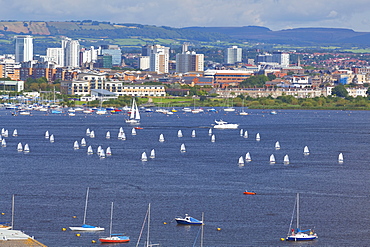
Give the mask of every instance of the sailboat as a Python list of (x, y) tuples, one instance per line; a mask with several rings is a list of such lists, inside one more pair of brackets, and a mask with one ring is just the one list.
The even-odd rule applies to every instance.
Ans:
[(214, 133), (211, 137), (211, 142), (215, 142), (216, 141)]
[(249, 115), (246, 111), (245, 113), (244, 106), (244, 100), (243, 98), (242, 105), (242, 111), (238, 114), (241, 115)]
[(137, 247), (139, 246), (141, 238), (145, 225), (145, 224), (147, 220), (147, 236), (146, 241), (144, 246), (147, 247), (159, 245), (160, 244), (151, 244), (150, 241), (150, 226), (151, 208), (151, 204), (149, 203), (147, 212), (144, 219), (143, 223), (138, 240), (136, 246)]
[(110, 139), (110, 131), (107, 131), (106, 134), (106, 139)]
[(243, 135), (244, 130), (242, 129), (240, 129), (240, 136), (244, 136)]
[(6, 143), (5, 139), (2, 139), (1, 144), (2, 147), (6, 147), (7, 144)]
[(194, 130), (192, 130), (191, 137), (196, 137), (196, 131)]
[[(300, 229), (299, 220), (299, 209), (300, 211), (299, 202), (299, 193), (297, 193), (296, 201), (295, 204), (292, 217), (287, 236), (286, 240), (289, 241), (308, 241), (313, 240), (318, 238), (317, 234), (315, 233), (310, 229), (306, 230), (302, 230)], [(297, 225), (296, 226), (296, 230), (293, 229), (292, 226), (294, 216), (294, 212), (296, 209), (296, 221)]]
[(186, 152), (186, 148), (184, 142), (182, 145), (181, 143), (180, 152), (182, 153)]
[(98, 146), (97, 150), (97, 154), (99, 157), (102, 150), (102, 147), (100, 146)]
[(280, 149), (280, 144), (278, 140), (275, 144), (275, 149), (278, 150)]
[(86, 146), (86, 142), (85, 138), (82, 138), (80, 143), (82, 147), (83, 146)]
[(130, 111), (130, 115), (129, 119), (125, 119), (126, 123), (135, 124), (139, 124), (140, 122), (140, 113), (136, 103), (135, 98), (133, 98), (132, 102), (132, 106)]
[(95, 132), (92, 130), (89, 135), (90, 138), (95, 138)]
[(121, 132), (121, 140), (126, 140), (126, 136), (124, 132)]
[(212, 134), (212, 128), (210, 128), (208, 132), (208, 135), (211, 136)]
[(338, 161), (339, 163), (343, 163), (344, 161), (343, 155), (341, 152), (338, 156)]
[(89, 136), (90, 134), (90, 129), (88, 127), (86, 130), (86, 136)]
[(23, 149), (24, 153), (29, 153), (30, 151), (29, 146), (30, 145), (26, 144), (25, 143), (24, 150)]
[(256, 135), (256, 141), (260, 141), (260, 134), (258, 132)]
[(54, 141), (54, 135), (52, 134), (49, 139), (52, 144)]
[(274, 154), (271, 154), (270, 159), (269, 160), (270, 164), (275, 164), (275, 158)]
[(284, 164), (286, 165), (290, 163), (289, 158), (290, 157), (286, 154), (284, 157)]
[(75, 150), (79, 149), (79, 145), (77, 141), (75, 141), (74, 144), (74, 148)]
[(3, 135), (4, 137), (8, 137), (8, 130), (5, 130)]
[(136, 129), (134, 128), (132, 128), (131, 134), (134, 135), (136, 135)]
[(46, 131), (45, 134), (45, 138), (48, 139), (49, 139), (49, 131)]
[(87, 189), (85, 204), (84, 215), (83, 222), (82, 226), (78, 227), (69, 227), (70, 230), (75, 231), (102, 231), (105, 229), (101, 227), (99, 227), (88, 225), (86, 223), (86, 215), (88, 203), (89, 190), (89, 186)]
[(159, 138), (159, 142), (164, 142), (165, 141), (164, 136), (163, 134), (160, 134)]
[(249, 152), (247, 153), (246, 153), (245, 157), (245, 161), (248, 162), (252, 161), (251, 160), (251, 157)]
[(310, 154), (308, 146), (305, 146), (304, 149), (304, 155), (309, 155)]
[(127, 236), (124, 236), (124, 234), (112, 234), (112, 227), (113, 213), (113, 209), (114, 205), (112, 201), (111, 206), (111, 211), (110, 226), (110, 230), (109, 237), (99, 238), (99, 241), (103, 243), (118, 243), (129, 242), (130, 240), (131, 239)]
[(87, 150), (87, 154), (92, 155), (93, 154), (93, 150), (91, 146), (89, 146)]
[(248, 132), (247, 129), (244, 133), (244, 138), (248, 138)]
[(17, 129), (14, 129), (13, 134), (11, 134), (15, 137), (18, 136)]
[[(12, 201), (11, 214), (11, 222), (5, 222), (0, 223), (0, 230), (7, 230), (14, 229), (14, 203), (15, 197), (13, 193), (12, 197)], [(10, 225), (8, 224), (10, 223)]]
[(244, 166), (244, 160), (243, 156), (240, 156), (238, 163), (239, 166)]
[(150, 158), (153, 159), (155, 158), (155, 151), (156, 150), (152, 149), (150, 154)]
[(146, 152), (143, 152), (141, 156), (141, 161), (147, 161), (147, 156)]
[(23, 150), (23, 148), (22, 143), (18, 143), (17, 147), (17, 151), (20, 152), (24, 151)]
[(101, 149), (99, 155), (100, 158), (103, 159), (106, 157), (104, 149)]
[(106, 151), (106, 155), (109, 156), (113, 155), (112, 154), (111, 149), (110, 147), (107, 147)]
[(183, 137), (182, 131), (180, 130), (179, 129), (177, 135), (179, 138)]

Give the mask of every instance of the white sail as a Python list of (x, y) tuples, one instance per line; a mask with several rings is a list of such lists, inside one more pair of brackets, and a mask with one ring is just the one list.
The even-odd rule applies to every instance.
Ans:
[(6, 143), (5, 139), (2, 139), (1, 144), (2, 147), (6, 147), (7, 144)]
[(183, 152), (181, 153), (186, 152), (186, 148), (184, 143), (182, 145), (181, 143), (180, 151)]
[(155, 158), (155, 151), (156, 150), (152, 149), (150, 154), (150, 158), (153, 159)]
[(275, 158), (274, 154), (271, 154), (269, 161), (270, 161), (270, 164), (275, 164)]
[(90, 129), (88, 127), (86, 130), (86, 135), (89, 136), (90, 134)]
[(244, 138), (248, 138), (248, 132), (247, 129), (244, 133)]
[(339, 163), (343, 163), (344, 162), (344, 158), (342, 153), (341, 152), (338, 156), (338, 161)]
[(286, 154), (284, 157), (284, 164), (289, 164), (290, 163), (289, 158), (290, 157)]
[(309, 155), (310, 152), (308, 146), (305, 146), (304, 149), (304, 155)]
[(86, 146), (86, 142), (85, 138), (82, 138), (80, 143), (82, 147), (83, 146)]
[(92, 138), (95, 138), (95, 132), (92, 130), (89, 135), (91, 139)]
[(126, 140), (126, 136), (124, 132), (122, 132), (121, 135), (121, 140)]
[(135, 114), (134, 119), (139, 121), (141, 118), (139, 110), (137, 105), (135, 101)]
[(49, 139), (49, 131), (46, 131), (45, 134), (45, 138), (48, 139)]
[(106, 134), (106, 139), (110, 139), (110, 131), (107, 131)]
[(182, 131), (180, 130), (179, 129), (177, 135), (179, 138), (183, 137)]
[(214, 133), (211, 137), (211, 142), (215, 142), (216, 140)]
[(244, 136), (243, 135), (244, 130), (242, 129), (240, 129), (240, 136)]
[(8, 137), (8, 130), (5, 130), (4, 134), (3, 135), (4, 137)]
[(143, 152), (141, 156), (141, 161), (147, 161), (147, 157), (146, 152)]
[(112, 155), (111, 148), (109, 147), (107, 147), (106, 152), (107, 157), (108, 156)]
[(87, 150), (87, 154), (91, 155), (92, 153), (93, 155), (93, 150), (91, 146), (89, 146)]
[(248, 162), (252, 161), (251, 160), (251, 157), (249, 152), (247, 153), (246, 153), (245, 157), (245, 161)]
[(52, 134), (49, 139), (52, 144), (54, 141), (54, 135)]
[(20, 152), (24, 151), (23, 150), (23, 148), (22, 143), (18, 143), (17, 147), (17, 151)]
[(244, 160), (243, 156), (240, 156), (238, 163), (239, 166), (244, 166)]
[(123, 128), (121, 127), (120, 126), (119, 132), (124, 132)]
[(97, 151), (97, 155), (100, 156), (102, 149), (102, 147), (100, 146), (98, 146)]
[(79, 145), (77, 141), (75, 141), (74, 144), (74, 146), (73, 146), (75, 150), (78, 149), (79, 149)]
[(126, 120), (127, 123), (130, 123), (135, 124), (139, 123), (141, 116), (140, 118), (140, 113), (138, 107), (136, 103), (135, 98), (133, 98), (132, 102), (132, 106), (131, 106), (129, 119)]
[(15, 136), (13, 137), (18, 136), (17, 129), (14, 129), (13, 134), (11, 135)]
[(4, 135), (5, 131), (4, 127), (3, 129), (2, 127), (1, 134), (2, 135)]
[(30, 152), (29, 145), (27, 144), (25, 144), (24, 149), (25, 154), (26, 153)]
[(208, 132), (208, 135), (211, 136), (212, 134), (212, 129), (210, 128)]
[(256, 141), (260, 141), (260, 134), (258, 132), (256, 135)]
[(196, 132), (197, 131), (193, 130), (192, 131), (191, 137), (196, 137)]
[(134, 128), (132, 128), (131, 134), (134, 135), (136, 135), (136, 129)]
[(159, 138), (159, 142), (164, 142), (165, 141), (164, 136), (163, 134), (160, 134)]
[(105, 153), (104, 149), (101, 149), (99, 156), (101, 158), (105, 158), (106, 154), (105, 156)]
[(280, 144), (278, 140), (275, 144), (275, 149), (278, 150), (280, 149)]

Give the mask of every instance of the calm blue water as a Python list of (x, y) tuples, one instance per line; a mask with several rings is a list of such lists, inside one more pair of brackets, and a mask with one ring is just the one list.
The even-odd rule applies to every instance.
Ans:
[[(142, 130), (138, 130), (136, 136), (131, 135), (131, 127), (124, 123), (124, 115), (101, 116), (80, 114), (74, 117), (36, 113), (32, 116), (11, 116), (10, 111), (0, 110), (0, 128), (8, 129), (7, 147), (0, 149), (0, 211), (7, 213), (0, 216), (0, 221), (10, 221), (11, 195), (15, 193), (15, 229), (20, 229), (48, 246), (98, 246), (90, 242), (109, 233), (110, 203), (115, 202), (113, 231), (129, 235), (132, 242), (117, 246), (135, 246), (149, 202), (151, 205), (151, 241), (162, 246), (193, 246), (200, 226), (177, 226), (173, 219), (186, 213), (200, 220), (203, 211), (205, 216), (204, 236), (204, 246), (366, 246), (370, 244), (369, 211), (370, 112), (363, 111), (300, 111), (280, 110), (276, 116), (261, 110), (249, 110), (250, 116), (240, 116), (235, 113), (214, 113), (192, 114), (176, 113), (170, 116), (158, 113), (142, 114)], [(301, 199), (301, 228), (314, 228), (320, 238), (313, 242), (299, 244), (279, 241), (281, 237), (286, 237), (297, 191)], [(87, 223), (107, 228), (105, 232), (83, 233), (77, 238), (74, 232), (60, 230), (65, 227), (82, 225), (86, 187), (90, 187)], [(240, 128), (248, 131), (249, 139), (241, 137), (238, 130), (214, 130), (217, 142), (211, 144), (208, 130), (214, 120), (221, 119), (234, 123), (240, 123)], [(111, 147), (113, 155), (104, 159), (99, 159), (96, 154), (90, 156), (86, 155), (87, 146), (73, 151), (73, 142), (84, 137), (96, 152), (98, 146)], [(143, 151), (149, 153), (152, 148), (156, 150), (157, 158), (144, 163), (139, 160)], [(237, 166), (238, 158), (248, 152), (252, 155), (252, 161), (243, 167)], [(16, 152), (18, 142), (28, 143), (32, 151), (28, 154)], [(118, 140), (117, 136), (120, 126), (124, 128), (127, 137), (126, 141)], [(55, 135), (55, 143), (51, 143), (43, 137), (46, 130)], [(87, 128), (95, 131), (96, 138), (92, 139), (84, 135)], [(277, 163), (271, 166), (268, 162), (270, 154), (275, 154)], [(345, 162), (338, 165), (337, 158), (341, 151), (344, 155)], [(290, 158), (290, 165), (283, 165), (283, 158), (287, 153)], [(303, 156), (303, 148), (307, 145), (310, 149), (311, 155)], [(257, 192), (255, 196), (242, 194), (245, 189)], [(184, 142), (187, 148), (187, 153), (180, 153), (180, 146)], [(275, 141), (280, 141), (281, 150), (274, 150)], [(159, 134), (164, 134), (166, 142), (158, 142)], [(185, 137), (177, 138), (177, 132), (181, 128)], [(14, 129), (18, 130), (19, 137), (10, 136)], [(105, 133), (109, 130), (112, 136), (109, 140), (105, 139)], [(255, 141), (256, 132), (261, 134), (261, 141)], [(191, 138), (191, 132), (194, 128), (198, 136)], [(198, 237), (195, 246), (201, 245)]]

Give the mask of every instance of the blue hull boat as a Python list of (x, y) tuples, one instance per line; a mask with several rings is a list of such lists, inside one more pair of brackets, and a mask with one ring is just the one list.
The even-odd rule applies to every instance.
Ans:
[(186, 213), (184, 218), (180, 217), (176, 217), (175, 219), (178, 224), (193, 225), (202, 225), (203, 223), (203, 221), (200, 221), (192, 217), (187, 214)]

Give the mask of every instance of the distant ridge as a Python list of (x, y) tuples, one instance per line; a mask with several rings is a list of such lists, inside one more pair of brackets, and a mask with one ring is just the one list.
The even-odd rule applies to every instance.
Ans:
[(226, 41), (236, 41), (261, 42), (269, 44), (310, 45), (316, 46), (325, 45), (367, 46), (370, 45), (370, 32), (357, 32), (350, 29), (336, 28), (298, 28), (273, 31), (268, 28), (259, 26), (227, 27), (195, 27), (175, 28), (163, 26), (145, 25), (130, 23), (125, 23), (119, 24), (107, 22), (101, 22), (90, 20), (84, 20), (82, 21), (49, 22), (39, 21), (0, 21), (0, 38), (5, 39), (9, 39), (18, 34), (28, 34), (36, 36), (67, 36), (73, 38), (92, 38), (115, 39), (145, 38), (154, 39), (168, 39), (194, 41), (203, 42)]

